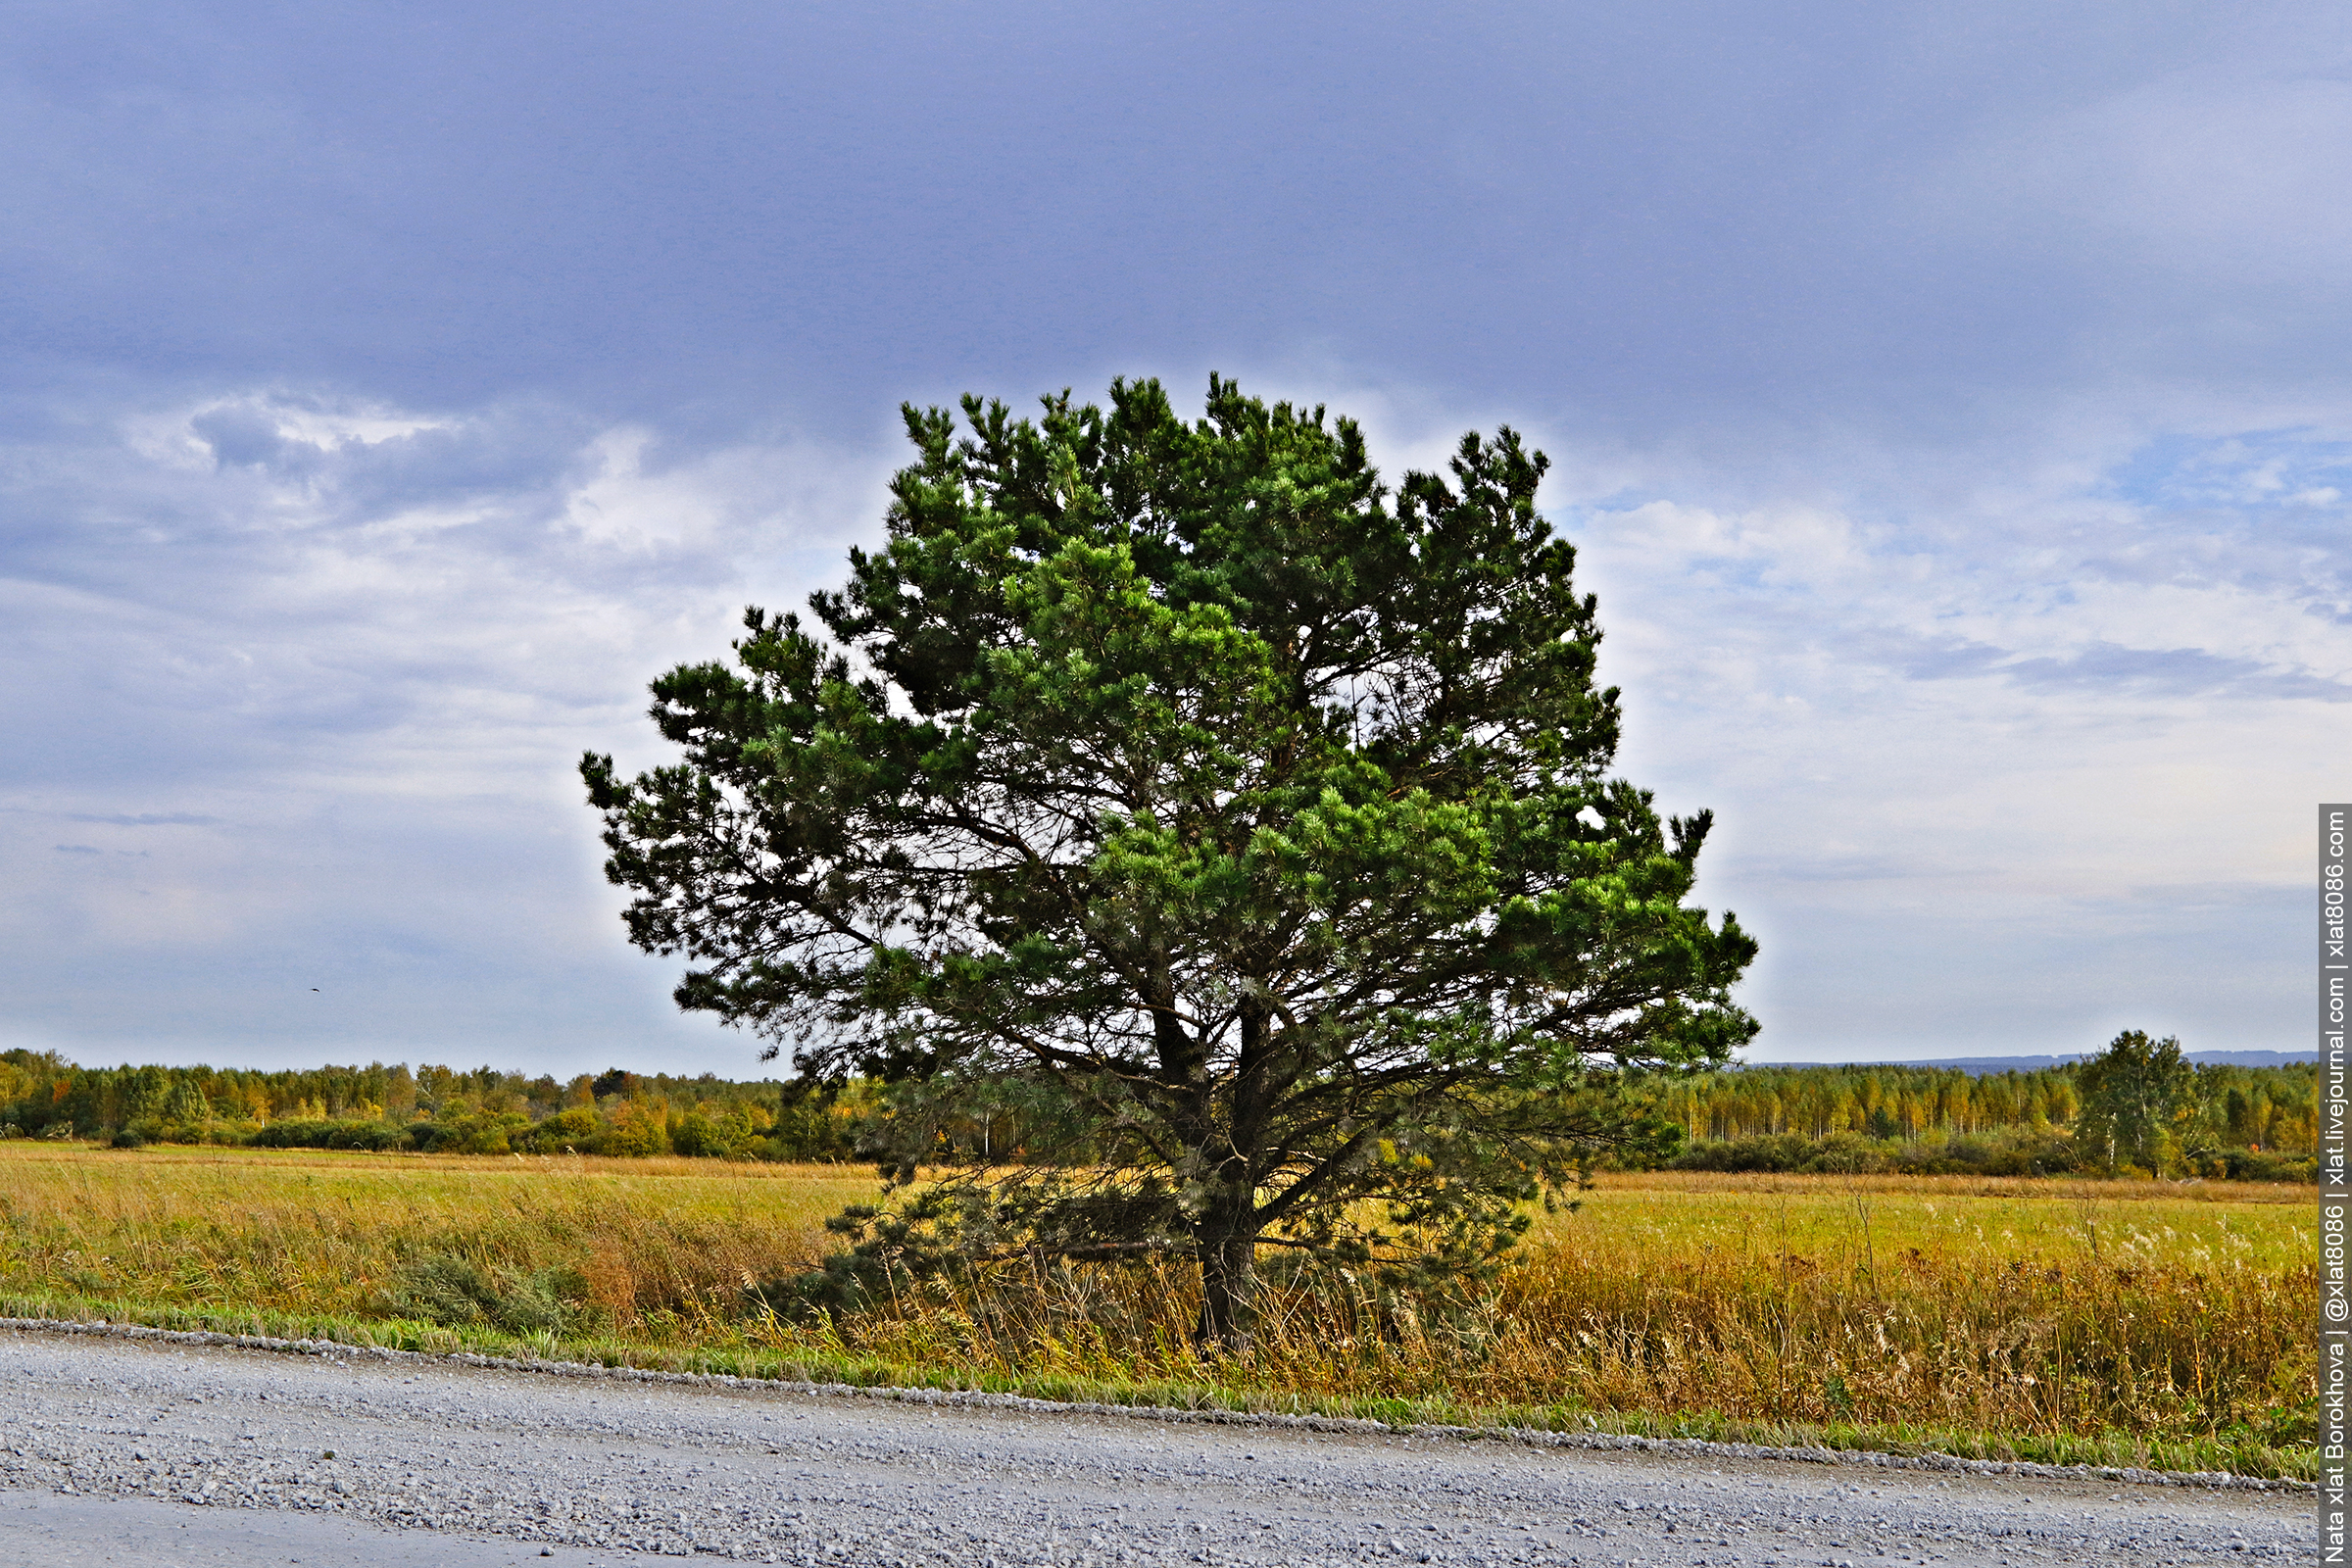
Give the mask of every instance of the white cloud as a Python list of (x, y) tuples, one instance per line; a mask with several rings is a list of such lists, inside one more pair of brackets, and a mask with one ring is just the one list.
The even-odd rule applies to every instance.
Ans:
[[(2302, 1023), (2291, 915), (2308, 881), (2309, 808), (2341, 779), (2352, 687), (2352, 617), (2311, 611), (2343, 588), (2341, 567), (2315, 570), (2303, 538), (2270, 538), (2238, 508), (2123, 501), (2066, 477), (1976, 512), (1957, 506), (1900, 530), (1818, 505), (1717, 509), (1661, 499), (1572, 509), (1570, 524), (1604, 611), (1603, 675), (1628, 693), (1627, 772), (1675, 809), (1713, 805), (1721, 822), (1705, 892), (1762, 928), (1767, 953), (1755, 988), (1767, 1056), (2084, 1048), (2134, 1021), (2181, 1029), (2206, 1045), (2297, 1047)], [(2326, 457), (2305, 442), (2265, 458), (2269, 473)], [(2220, 442), (2196, 452), (2202, 466), (2230, 466), (2245, 456)], [(2241, 506), (2285, 487), (2238, 482)], [(2341, 510), (2306, 524), (2341, 530)]]
[[(751, 1056), (733, 1037), (669, 1013), (670, 967), (627, 956), (572, 766), (584, 747), (654, 760), (659, 745), (642, 719), (645, 681), (677, 661), (722, 654), (746, 600), (790, 606), (831, 574), (846, 537), (876, 528), (892, 454), (778, 439), (668, 452), (644, 428), (592, 429), (540, 410), (416, 415), (253, 393), (125, 419), (110, 440), (17, 455), (45, 475), (39, 522), (1, 563), (12, 732), (44, 738), (14, 753), (0, 823), (0, 862), (19, 897), (2, 906), (11, 1008), (0, 1034), (85, 1051), (315, 1054), (321, 1047), (314, 983), (354, 1009), (324, 1036), (360, 1051), (570, 1062), (584, 1051), (743, 1069)], [(66, 822), (91, 855), (54, 851)]]

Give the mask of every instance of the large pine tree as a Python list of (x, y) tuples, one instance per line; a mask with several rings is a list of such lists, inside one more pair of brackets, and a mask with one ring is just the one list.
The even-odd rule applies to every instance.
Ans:
[[(852, 552), (847, 586), (811, 600), (825, 634), (754, 609), (732, 662), (685, 665), (655, 682), (654, 719), (687, 760), (623, 781), (605, 756), (582, 760), (637, 944), (693, 960), (677, 1000), (769, 1034), (809, 1079), (860, 1070), (900, 1084), (889, 1165), (928, 1173), (926, 1235), (969, 1256), (1021, 1249), (1075, 1256), (1176, 1252), (1200, 1262), (1204, 1346), (1246, 1345), (1262, 1248), (1457, 1267), (1493, 1256), (1515, 1233), (1514, 1209), (1599, 1151), (1652, 1136), (1612, 1092), (1624, 1068), (1718, 1063), (1756, 1027), (1728, 996), (1755, 950), (1743, 931), (1688, 904), (1708, 813), (1661, 824), (1647, 794), (1608, 774), (1620, 732), (1616, 691), (1594, 687), (1595, 602), (1572, 583), (1574, 553), (1535, 510), (1545, 460), (1511, 431), (1463, 437), (1446, 476), (1411, 472), (1390, 493), (1353, 422), (1258, 401), (1212, 377), (1203, 419), (1180, 419), (1157, 382), (1113, 382), (1106, 410), (1053, 397), (1035, 420), (966, 398), (963, 433), (948, 411), (905, 411), (918, 459), (896, 476), (884, 549)], [(948, 1133), (1016, 1105), (1028, 1144), (1010, 1163)]]

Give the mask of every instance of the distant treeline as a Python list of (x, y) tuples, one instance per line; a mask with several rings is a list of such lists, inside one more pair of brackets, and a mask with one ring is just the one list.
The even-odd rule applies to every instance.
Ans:
[[(1655, 1113), (1686, 1128), (1690, 1147), (1675, 1163), (1690, 1168), (1726, 1169), (1978, 1171), (2025, 1174), (2098, 1167), (2114, 1160), (2105, 1141), (2076, 1137), (2083, 1118), (2086, 1060), (2031, 1071), (1973, 1075), (1963, 1069), (1892, 1066), (1750, 1067), (1657, 1085), (1651, 1092)], [(2318, 1122), (2318, 1069), (2314, 1062), (2275, 1066), (2198, 1065), (2190, 1068), (2166, 1128), (2164, 1173), (2307, 1180), (2314, 1168)]]
[(617, 1069), (562, 1082), (551, 1076), (381, 1063), (280, 1071), (163, 1066), (83, 1067), (49, 1053), (0, 1051), (0, 1137), (13, 1137), (499, 1153), (689, 1154), (789, 1160), (851, 1159), (859, 1123), (873, 1111), (871, 1089), (856, 1084), (837, 1096), (802, 1096), (779, 1082), (635, 1074)]
[[(163, 1066), (82, 1067), (50, 1053), (0, 1051), (0, 1136), (487, 1153), (682, 1154), (775, 1160), (855, 1159), (862, 1127), (883, 1110), (880, 1086), (859, 1082), (821, 1096), (779, 1082), (609, 1072), (572, 1078), (384, 1063), (279, 1071)], [(1973, 1172), (2030, 1174), (2114, 1166), (2114, 1149), (2082, 1131), (2084, 1061), (2031, 1072), (1974, 1075), (1956, 1068), (1879, 1066), (1748, 1067), (1681, 1080), (1653, 1080), (1646, 1092), (1653, 1114), (1686, 1130), (1688, 1145), (1674, 1165), (1718, 1170)], [(2317, 1065), (2196, 1065), (2167, 1125), (2160, 1173), (2309, 1180), (2317, 1143)], [(996, 1128), (958, 1127), (952, 1136), (1020, 1158), (1022, 1142), (1016, 1117)]]

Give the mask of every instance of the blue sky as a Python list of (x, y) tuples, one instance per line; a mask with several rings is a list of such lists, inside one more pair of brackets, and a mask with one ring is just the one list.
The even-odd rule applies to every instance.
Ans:
[(2345, 794), (2352, 674), (2352, 23), (2333, 5), (1473, 5), (1419, 12), (1338, 6), (457, 6), (27, 4), (0, 19), (0, 1040), (97, 1060), (422, 1059), (750, 1071), (756, 1043), (669, 1009), (673, 967), (626, 948), (571, 765), (584, 746), (656, 761), (642, 687), (669, 662), (721, 651), (743, 603), (794, 606), (878, 529), (900, 401), (1102, 389), (1112, 374), (1156, 374), (1195, 398), (1210, 370), (1360, 416), (1390, 472), (1437, 461), (1462, 428), (1513, 422), (1555, 457), (1546, 509), (1581, 545), (1630, 718), (1623, 769), (1672, 809), (1719, 813), (1701, 895), (1759, 931), (1760, 1059), (2083, 1051), (2125, 1026), (2179, 1033), (2192, 1049), (2301, 1049), (2311, 805)]

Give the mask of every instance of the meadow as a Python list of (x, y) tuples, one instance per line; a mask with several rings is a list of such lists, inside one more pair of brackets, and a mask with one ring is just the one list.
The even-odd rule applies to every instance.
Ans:
[(926, 1286), (858, 1311), (790, 1321), (760, 1308), (745, 1287), (813, 1267), (836, 1244), (822, 1220), (876, 1191), (865, 1170), (678, 1157), (480, 1156), (199, 1148), (118, 1150), (19, 1140), (0, 1145), (0, 1309), (14, 1315), (83, 1317), (810, 1379), (989, 1388), (1068, 1396), (1517, 1424), (2313, 1476), (2316, 1367), (2307, 1331), (2317, 1287), (2310, 1189), (2246, 1183), (1635, 1173), (1604, 1175), (1577, 1212), (1543, 1216), (1521, 1255), (1492, 1287), (1448, 1297), (1403, 1294), (1338, 1271), (1275, 1282), (1252, 1356), (1204, 1364), (1189, 1347), (1194, 1292), (1181, 1265), (1010, 1266), (988, 1278)]

